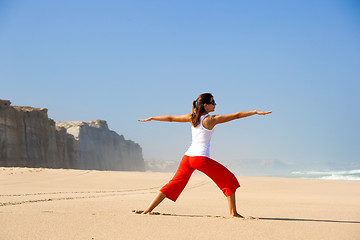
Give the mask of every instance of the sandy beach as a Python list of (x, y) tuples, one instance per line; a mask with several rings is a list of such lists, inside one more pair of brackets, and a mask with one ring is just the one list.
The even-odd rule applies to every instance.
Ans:
[(237, 203), (240, 214), (257, 218), (243, 220), (230, 218), (226, 199), (214, 183), (201, 173), (193, 175), (187, 187), (176, 203), (166, 199), (155, 211), (161, 215), (144, 215), (134, 214), (132, 210), (145, 208), (160, 188), (164, 184), (172, 177), (173, 173), (127, 172), (17, 168), (0, 168), (0, 240), (25, 239), (199, 239), (325, 239), (360, 239), (360, 181), (344, 181), (282, 178), (238, 177), (241, 187), (237, 192)]

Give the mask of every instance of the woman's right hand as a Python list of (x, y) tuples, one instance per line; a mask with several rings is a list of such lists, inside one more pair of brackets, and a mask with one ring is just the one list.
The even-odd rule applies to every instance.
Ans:
[(256, 114), (261, 115), (266, 115), (272, 113), (272, 111), (266, 112), (256, 110)]
[(150, 117), (146, 119), (138, 119), (138, 121), (143, 122), (147, 122), (152, 120), (152, 117)]

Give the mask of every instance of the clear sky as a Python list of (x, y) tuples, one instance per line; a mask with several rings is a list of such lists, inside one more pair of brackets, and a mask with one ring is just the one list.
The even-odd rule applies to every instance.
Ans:
[(242, 162), (272, 160), (310, 169), (330, 168), (335, 167), (349, 169), (360, 168), (360, 2), (348, 0), (266, 0), (244, 1), (238, 0), (216, 1), (210, 0), (188, 1), (184, 0), (142, 1), (130, 0), (43, 1), (1, 0), (0, 8), (0, 98), (11, 100), (13, 105), (49, 108), (48, 116), (56, 121), (86, 121), (98, 119), (106, 120), (111, 129), (140, 144), (145, 160), (180, 160), (191, 141), (190, 125), (182, 123), (167, 123), (159, 122), (139, 123), (137, 119), (157, 115), (190, 113), (192, 101), (202, 92), (212, 92), (217, 103), (215, 114), (225, 114), (247, 110), (272, 110), (273, 114), (266, 116), (254, 116), (217, 126), (212, 141), (212, 157), (221, 162), (236, 167)]

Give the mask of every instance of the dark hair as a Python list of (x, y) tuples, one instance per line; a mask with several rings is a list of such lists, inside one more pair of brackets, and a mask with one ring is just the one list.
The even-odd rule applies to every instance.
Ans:
[(200, 94), (196, 100), (192, 102), (192, 109), (191, 122), (194, 127), (196, 127), (200, 122), (200, 117), (205, 114), (204, 104), (208, 104), (211, 102), (211, 98), (213, 98), (213, 95), (210, 93), (202, 93), (204, 94)]

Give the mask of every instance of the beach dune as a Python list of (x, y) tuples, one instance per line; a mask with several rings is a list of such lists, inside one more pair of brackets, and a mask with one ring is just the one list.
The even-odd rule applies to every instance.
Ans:
[(132, 172), (29, 168), (8, 168), (0, 168), (0, 240), (22, 239), (308, 239), (338, 239), (360, 239), (360, 181), (343, 181), (287, 178), (237, 177), (241, 185), (237, 192), (237, 202), (239, 213), (249, 217), (245, 220), (230, 218), (226, 199), (214, 183), (203, 174), (193, 174), (188, 185), (175, 204), (167, 199), (154, 210), (160, 215), (139, 215), (131, 211), (144, 209), (158, 191), (160, 187), (169, 181), (174, 173)]

